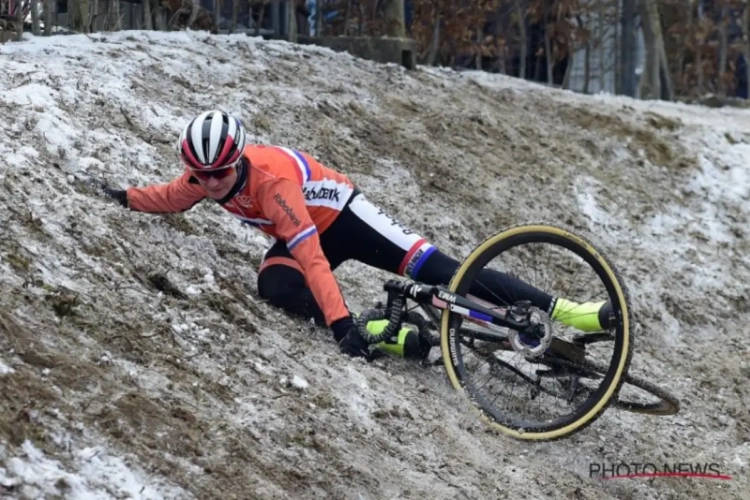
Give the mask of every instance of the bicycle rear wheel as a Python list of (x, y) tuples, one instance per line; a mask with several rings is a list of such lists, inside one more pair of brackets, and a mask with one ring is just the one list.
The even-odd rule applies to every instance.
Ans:
[[(565, 413), (547, 401), (540, 401), (538, 389), (526, 396), (504, 395), (502, 400), (512, 407), (505, 411), (495, 404), (501, 394), (493, 396), (492, 392), (515, 387), (515, 380), (521, 377), (527, 382), (533, 378), (542, 383), (550, 379), (548, 371), (541, 375), (540, 367), (547, 368), (541, 359), (529, 359), (528, 354), (516, 353), (527, 366), (503, 371), (503, 366), (509, 366), (509, 361), (500, 357), (513, 351), (486, 341), (476, 342), (461, 326), (468, 318), (449, 310), (443, 310), (440, 325), (443, 364), (453, 387), (467, 395), (486, 423), (492, 428), (513, 438), (525, 440), (556, 440), (580, 431), (597, 420), (616, 397), (629, 367), (632, 350), (629, 301), (627, 291), (614, 267), (595, 246), (578, 236), (558, 227), (544, 224), (534, 224), (515, 227), (490, 237), (474, 249), (457, 270), (448, 289), (463, 296), (476, 294), (479, 274), (492, 259), (515, 256), (529, 274), (548, 276), (551, 272), (555, 275), (547, 284), (566, 289), (561, 293), (545, 292), (554, 297), (569, 298), (569, 283), (580, 275), (591, 275), (582, 293), (592, 293), (597, 288), (597, 300), (608, 300), (611, 305), (610, 323), (606, 329), (613, 342), (605, 342), (614, 349), (603, 363), (608, 369), (597, 379), (598, 386), (582, 395), (571, 396), (569, 402), (575, 400), (575, 407)], [(553, 271), (542, 271), (537, 261), (538, 249), (541, 245), (550, 246), (556, 251), (572, 255), (573, 263), (569, 264), (558, 255), (548, 259)], [(585, 374), (560, 370), (553, 375), (559, 380), (564, 377), (579, 378)], [(540, 417), (519, 416), (518, 412), (534, 405)], [(510, 303), (497, 301), (496, 306), (507, 307)], [(594, 277), (599, 281), (598, 288), (591, 285)], [(570, 325), (560, 325), (561, 334)], [(480, 380), (483, 375), (490, 375), (487, 381)]]

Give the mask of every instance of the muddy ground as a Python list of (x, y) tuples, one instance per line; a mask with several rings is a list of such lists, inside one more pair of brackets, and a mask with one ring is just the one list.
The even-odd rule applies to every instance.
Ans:
[[(100, 445), (138, 471), (155, 498), (339, 498), (343, 499), (632, 498), (748, 498), (747, 462), (750, 458), (748, 300), (748, 179), (742, 158), (750, 158), (749, 112), (580, 96), (502, 77), (422, 68), (411, 72), (317, 49), (238, 37), (122, 33), (35, 41), (0, 47), (1, 115), (0, 252), (0, 385), (0, 493), (19, 498), (71, 498), (80, 486), (52, 473), (44, 479), (20, 472), (26, 441), (59, 463), (59, 470), (82, 475), (86, 465), (74, 451)], [(240, 113), (256, 141), (294, 146), (349, 174), (376, 202), (459, 259), (488, 236), (505, 227), (532, 220), (562, 224), (592, 238), (618, 266), (630, 288), (639, 332), (632, 369), (672, 390), (683, 402), (678, 416), (658, 418), (609, 411), (589, 429), (566, 440), (550, 443), (521, 443), (488, 431), (451, 389), (443, 371), (389, 358), (370, 365), (338, 355), (328, 332), (288, 318), (259, 301), (254, 278), (268, 241), (207, 202), (184, 214), (164, 216), (131, 213), (104, 199), (86, 181), (94, 176), (117, 186), (166, 181), (180, 173), (173, 145), (186, 118), (206, 107), (220, 106)], [(716, 462), (732, 481), (673, 478), (603, 481), (588, 476), (590, 462)], [(335, 273), (356, 310), (381, 297), (382, 273), (348, 262)], [(124, 498), (125, 485), (87, 483), (104, 498)]]

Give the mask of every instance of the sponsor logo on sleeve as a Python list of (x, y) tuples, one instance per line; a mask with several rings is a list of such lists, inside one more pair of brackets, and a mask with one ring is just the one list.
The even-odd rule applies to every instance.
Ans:
[(288, 205), (286, 201), (279, 193), (274, 195), (274, 200), (282, 209), (287, 215), (294, 226), (297, 227), (301, 225), (301, 220), (297, 217), (292, 208)]

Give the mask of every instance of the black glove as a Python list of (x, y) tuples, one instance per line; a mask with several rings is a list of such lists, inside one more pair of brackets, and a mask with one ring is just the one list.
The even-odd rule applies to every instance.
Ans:
[(104, 194), (118, 202), (121, 205), (126, 208), (128, 207), (127, 190), (114, 189), (107, 186), (106, 184), (102, 183), (101, 185), (101, 189)]
[(84, 182), (106, 196), (113, 199), (126, 208), (128, 208), (127, 190), (114, 189), (109, 187), (104, 181), (96, 178), (89, 178)]
[(386, 355), (383, 352), (378, 350), (370, 351), (368, 343), (360, 334), (356, 325), (351, 317), (347, 317), (333, 322), (331, 326), (334, 336), (338, 344), (341, 352), (353, 357), (363, 357), (368, 361), (372, 361)]

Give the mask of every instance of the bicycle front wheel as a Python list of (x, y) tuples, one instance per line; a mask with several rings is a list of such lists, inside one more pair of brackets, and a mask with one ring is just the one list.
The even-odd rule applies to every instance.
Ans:
[[(597, 346), (593, 351), (587, 346), (585, 357), (607, 366), (606, 371), (595, 378), (587, 379), (587, 374), (566, 368), (547, 352), (533, 357), (523, 352), (487, 340), (488, 336), (477, 339), (467, 327), (472, 319), (446, 309), (441, 316), (441, 347), (444, 366), (453, 387), (467, 395), (486, 423), (492, 428), (516, 439), (529, 440), (554, 440), (569, 436), (583, 429), (598, 419), (617, 395), (629, 367), (632, 350), (629, 300), (626, 289), (616, 269), (594, 245), (569, 231), (546, 224), (518, 226), (492, 236), (475, 248), (456, 271), (449, 285), (450, 291), (469, 298), (475, 296), (501, 307), (512, 307), (515, 301), (548, 302), (538, 305), (540, 313), (546, 313), (555, 337), (586, 335), (595, 323), (598, 336), (604, 334), (611, 341), (591, 343)], [(574, 321), (571, 308), (566, 314), (559, 314), (560, 304), (587, 309), (588, 318)], [(608, 303), (607, 325), (596, 323), (597, 314), (591, 312), (592, 305)], [(505, 286), (509, 279), (523, 281), (523, 286)], [(498, 258), (504, 267), (498, 270), (488, 264)], [(584, 282), (580, 289), (574, 288), (578, 281)]]

